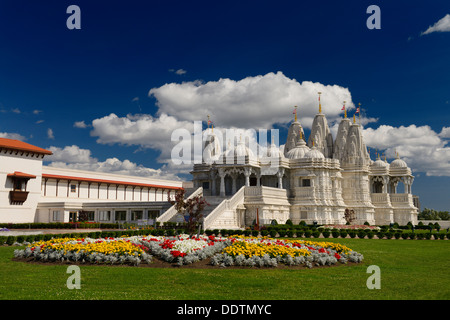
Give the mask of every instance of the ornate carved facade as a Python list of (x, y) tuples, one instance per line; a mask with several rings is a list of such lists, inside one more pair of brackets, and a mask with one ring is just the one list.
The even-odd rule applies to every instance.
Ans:
[[(417, 209), (413, 204), (411, 188), (414, 178), (406, 163), (400, 159), (395, 159), (391, 164), (379, 158), (375, 161), (371, 160), (363, 139), (361, 126), (353, 118), (353, 122), (345, 116), (341, 121), (334, 141), (326, 119), (320, 108), (314, 119), (307, 144), (302, 126), (296, 116), (289, 128), (283, 153), (272, 143), (267, 152), (267, 156), (259, 157), (250, 150), (241, 139), (237, 144), (222, 152), (220, 144), (214, 133), (209, 129), (203, 164), (195, 164), (192, 172), (194, 188), (202, 188), (205, 197), (234, 199), (241, 188), (245, 189), (241, 196), (240, 209), (235, 211), (235, 217), (228, 222), (216, 223), (221, 215), (220, 210), (214, 208), (211, 215), (205, 219), (206, 227), (241, 228), (255, 222), (256, 217), (263, 223), (269, 223), (274, 219), (283, 224), (288, 218), (294, 223), (304, 222), (324, 224), (345, 223), (344, 212), (347, 207), (356, 213), (356, 224), (368, 223), (382, 225), (394, 222), (405, 224), (410, 221), (417, 224)], [(397, 193), (398, 183), (404, 184), (403, 193)], [(232, 215), (233, 208), (228, 208), (227, 215)], [(276, 167), (272, 162), (266, 160), (276, 160)]]

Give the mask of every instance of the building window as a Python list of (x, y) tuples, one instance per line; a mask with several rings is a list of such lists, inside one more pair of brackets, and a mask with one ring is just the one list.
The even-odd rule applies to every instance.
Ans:
[(60, 221), (60, 211), (53, 211), (53, 221)]
[(75, 193), (76, 191), (76, 185), (75, 184), (71, 184), (70, 187), (71, 193)]
[(301, 179), (301, 183), (300, 186), (303, 187), (310, 187), (311, 185), (311, 180), (309, 179)]
[(139, 220), (143, 218), (143, 211), (139, 210), (140, 211), (131, 211), (131, 220)]
[(160, 212), (159, 210), (148, 210), (148, 219), (154, 219), (154, 220), (159, 216)]
[(111, 211), (99, 211), (99, 221), (110, 221), (111, 215)]
[(307, 211), (301, 211), (300, 214), (300, 219), (302, 220), (306, 220), (308, 217)]
[(127, 219), (127, 211), (115, 211), (115, 220), (118, 221), (126, 221)]
[(209, 182), (207, 181), (202, 183), (202, 187), (204, 190), (209, 189)]
[(78, 212), (69, 212), (69, 222), (77, 222), (77, 220)]

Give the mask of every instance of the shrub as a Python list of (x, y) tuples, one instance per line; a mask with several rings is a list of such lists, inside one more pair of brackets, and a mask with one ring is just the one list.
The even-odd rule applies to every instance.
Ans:
[(358, 237), (362, 239), (365, 238), (366, 234), (365, 232), (361, 230), (362, 231), (358, 231), (357, 236), (358, 234)]
[(319, 238), (321, 233), (319, 232), (321, 231), (316, 230), (315, 232), (314, 230), (312, 234), (314, 238)]
[(409, 233), (409, 238), (413, 240), (414, 239), (416, 238), (416, 234), (414, 232), (410, 232), (412, 233)]
[(422, 240), (424, 238), (424, 234), (422, 233), (417, 233), (417, 237), (416, 235), (417, 239)]
[(323, 231), (322, 234), (324, 238), (329, 238), (329, 237), (331, 233), (328, 231)]
[(377, 233), (377, 237), (380, 239), (383, 239), (385, 235), (385, 234), (386, 233), (381, 231)]
[(251, 230), (244, 230), (244, 235), (246, 236), (250, 236), (251, 232)]
[(292, 230), (288, 230), (286, 234), (289, 238), (292, 238), (294, 236), (294, 232)]
[(341, 238), (346, 238), (348, 234), (348, 232), (344, 230), (341, 230), (339, 233)]
[(275, 230), (270, 230), (269, 234), (270, 232), (270, 237), (275, 238), (277, 234), (277, 231)]
[(444, 233), (440, 233), (439, 236), (440, 239), (443, 240), (445, 239), (445, 234)]
[(397, 232), (394, 234), (395, 239), (399, 239), (401, 237), (401, 233)]
[(263, 237), (268, 236), (269, 232), (268, 230), (263, 230), (262, 229), (261, 234)]
[(18, 235), (16, 238), (16, 242), (21, 243), (23, 243), (25, 240), (26, 236), (22, 235)]
[(6, 240), (6, 244), (9, 245), (11, 245), (16, 242), (16, 236), (8, 236)]
[(393, 237), (393, 233), (389, 231), (389, 232), (386, 233), (385, 236), (387, 239), (391, 239)]
[(356, 232), (352, 230), (353, 231), (351, 231), (348, 233), (351, 238), (355, 238), (356, 236)]
[(305, 238), (310, 238), (312, 234), (311, 230), (306, 230), (304, 234)]
[(8, 237), (6, 236), (0, 236), (0, 246), (4, 244), (6, 241)]
[(259, 231), (257, 230), (252, 230), (251, 234), (253, 235), (251, 236), (257, 237), (259, 235)]
[(431, 233), (425, 233), (424, 235), (425, 239), (430, 240), (432, 235)]
[(304, 221), (300, 221), (299, 225), (302, 226), (306, 226), (306, 222)]
[(409, 233), (405, 232), (401, 233), (402, 240), (403, 239), (408, 239), (409, 235)]
[(285, 237), (286, 233), (287, 232), (283, 230), (279, 230), (281, 231), (278, 231), (279, 237)]
[(289, 219), (288, 219), (285, 224), (291, 226), (293, 225), (292, 221)]

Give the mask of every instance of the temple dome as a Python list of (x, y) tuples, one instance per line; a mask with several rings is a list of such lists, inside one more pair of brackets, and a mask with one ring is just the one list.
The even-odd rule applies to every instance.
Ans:
[(379, 158), (378, 159), (370, 165), (373, 167), (380, 168), (384, 168), (388, 166), (388, 164), (384, 161)]
[(227, 158), (230, 157), (230, 158), (237, 157), (242, 157), (255, 158), (255, 156), (251, 149), (247, 147), (243, 141), (241, 140), (236, 147), (232, 147), (227, 150), (226, 152), (226, 156)]
[(295, 147), (288, 151), (286, 155), (286, 158), (291, 159), (297, 159), (304, 158), (307, 153), (311, 150), (308, 146), (307, 148), (306, 142), (301, 138), (297, 143)]
[(267, 153), (266, 157), (271, 158), (280, 158), (280, 157), (284, 158), (284, 156), (283, 152), (281, 152), (280, 148), (277, 147), (273, 141), (272, 143), (267, 149)]
[(322, 152), (321, 152), (314, 146), (310, 151), (305, 154), (304, 158), (320, 159), (324, 159), (325, 157)]
[(399, 158), (395, 159), (390, 165), (390, 168), (407, 168), (407, 166), (406, 162)]

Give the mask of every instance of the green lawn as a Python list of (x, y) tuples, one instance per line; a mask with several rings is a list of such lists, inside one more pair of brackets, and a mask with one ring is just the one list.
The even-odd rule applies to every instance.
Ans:
[[(41, 265), (12, 261), (13, 252), (17, 247), (0, 247), (0, 299), (96, 299), (107, 300), (111, 299), (180, 300), (242, 300), (259, 299), (264, 300), (331, 299), (363, 299), (367, 300), (382, 299), (409, 299), (420, 300), (437, 299), (446, 300), (450, 299), (450, 240), (392, 240), (348, 239), (328, 239), (348, 246), (364, 255), (364, 262), (357, 265), (341, 265), (334, 267), (295, 270), (289, 269), (181, 269), (133, 267), (81, 266), (81, 289), (68, 290), (65, 283), (70, 275), (66, 273), (67, 265)], [(369, 276), (366, 269), (370, 265), (377, 265), (381, 271), (381, 290), (366, 288), (366, 281)]]

